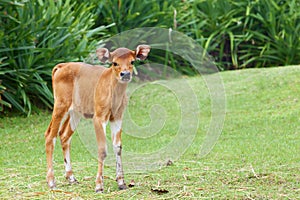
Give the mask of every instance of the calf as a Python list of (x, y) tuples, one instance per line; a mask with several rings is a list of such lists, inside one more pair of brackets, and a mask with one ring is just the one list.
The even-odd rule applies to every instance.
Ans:
[(47, 163), (47, 180), (48, 186), (53, 190), (56, 186), (54, 178), (53, 161), (53, 154), (56, 138), (59, 134), (60, 137), (64, 158), (66, 178), (70, 183), (77, 183), (72, 171), (70, 153), (71, 137), (82, 117), (93, 119), (94, 126), (98, 148), (98, 170), (96, 178), (96, 192), (103, 192), (103, 174), (104, 160), (107, 154), (106, 145), (106, 127), (109, 120), (110, 124), (114, 151), (116, 158), (116, 179), (119, 189), (126, 189), (126, 185), (124, 179), (121, 156), (122, 147), (121, 142), (121, 136), (122, 116), (127, 103), (126, 88), (132, 77), (133, 63), (136, 59), (141, 60), (146, 59), (150, 50), (150, 46), (146, 45), (138, 45), (135, 51), (130, 50), (126, 48), (119, 48), (112, 52), (105, 48), (97, 49), (97, 56), (101, 62), (112, 62), (111, 68), (107, 68), (100, 66), (95, 66), (83, 63), (77, 63), (73, 62), (67, 63), (62, 63), (55, 66), (52, 72), (52, 82), (55, 102), (51, 121), (45, 133), (45, 143)]

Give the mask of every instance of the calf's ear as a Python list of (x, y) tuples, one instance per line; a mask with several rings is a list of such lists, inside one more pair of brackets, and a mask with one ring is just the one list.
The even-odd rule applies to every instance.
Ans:
[(110, 60), (111, 56), (109, 50), (105, 48), (100, 48), (96, 50), (96, 54), (97, 54), (99, 60), (104, 63)]
[(139, 60), (145, 60), (147, 57), (150, 51), (150, 46), (148, 45), (138, 45), (135, 52), (136, 54), (136, 59)]

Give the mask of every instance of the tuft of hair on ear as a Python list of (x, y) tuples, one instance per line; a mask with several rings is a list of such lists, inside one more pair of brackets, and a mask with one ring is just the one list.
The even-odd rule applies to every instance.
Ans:
[(106, 48), (100, 48), (96, 50), (96, 54), (97, 54), (99, 60), (104, 63), (108, 61), (109, 61), (110, 57), (110, 53), (108, 49)]
[(145, 60), (147, 57), (150, 51), (150, 48), (152, 48), (148, 45), (138, 45), (136, 49), (136, 58), (139, 60)]

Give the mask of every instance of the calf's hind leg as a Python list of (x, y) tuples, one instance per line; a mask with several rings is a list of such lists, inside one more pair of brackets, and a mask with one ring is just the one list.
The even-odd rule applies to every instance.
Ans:
[[(73, 174), (71, 162), (70, 152), (71, 140), (72, 134), (73, 134), (76, 127), (75, 125), (74, 127), (74, 122), (75, 120), (79, 122), (79, 117), (78, 119), (74, 119), (70, 112), (70, 114), (64, 123), (64, 124), (60, 132), (60, 137), (63, 153), (64, 157), (65, 173), (66, 179), (68, 180), (70, 184), (74, 183), (78, 183), (78, 182), (74, 176)], [(76, 125), (78, 124), (77, 122)], [(71, 118), (70, 116), (71, 114)]]
[(54, 106), (54, 109), (51, 121), (45, 133), (45, 145), (47, 164), (47, 175), (46, 177), (48, 185), (53, 190), (56, 186), (54, 177), (53, 160), (53, 153), (56, 141), (56, 140), (61, 122), (66, 114), (67, 112), (67, 108), (61, 108), (57, 109), (57, 106)]

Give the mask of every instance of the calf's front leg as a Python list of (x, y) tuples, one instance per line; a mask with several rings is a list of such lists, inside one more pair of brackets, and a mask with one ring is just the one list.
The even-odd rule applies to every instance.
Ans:
[(112, 137), (113, 147), (116, 158), (116, 180), (118, 184), (119, 189), (122, 190), (127, 188), (127, 187), (124, 180), (124, 176), (122, 164), (122, 160), (121, 156), (122, 150), (121, 138), (122, 128), (121, 129), (122, 124), (122, 120), (114, 120), (116, 121), (111, 121), (110, 124)]
[(96, 185), (95, 190), (97, 193), (100, 192), (102, 193), (104, 190), (104, 186), (103, 181), (104, 181), (103, 177), (104, 161), (107, 155), (106, 140), (106, 128), (107, 122), (99, 117), (95, 117), (94, 120), (94, 125), (96, 136), (97, 143), (98, 147), (98, 170), (96, 178)]

